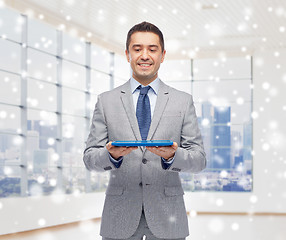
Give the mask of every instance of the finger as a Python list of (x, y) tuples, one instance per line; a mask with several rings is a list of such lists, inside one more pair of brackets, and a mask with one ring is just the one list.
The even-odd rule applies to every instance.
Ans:
[(112, 142), (110, 141), (106, 144), (106, 148), (109, 150), (112, 146)]
[(110, 145), (112, 146), (107, 150), (111, 153), (114, 154), (121, 154), (125, 149), (125, 147), (120, 147), (114, 146)]
[(172, 146), (175, 150), (176, 149), (178, 148), (178, 144), (175, 142), (174, 141)]
[(125, 147), (124, 151), (125, 150), (126, 150), (130, 152), (134, 150), (138, 149), (138, 147)]
[(154, 149), (152, 150), (160, 149), (162, 147), (154, 146), (149, 146), (145, 148), (148, 149)]
[(130, 149), (135, 150), (139, 148), (136, 146), (132, 147), (127, 147)]
[(138, 147), (121, 147), (121, 150), (126, 152), (130, 152), (134, 150), (138, 149)]
[(160, 151), (158, 149), (151, 147), (153, 148), (150, 148), (146, 149), (153, 153), (158, 154)]

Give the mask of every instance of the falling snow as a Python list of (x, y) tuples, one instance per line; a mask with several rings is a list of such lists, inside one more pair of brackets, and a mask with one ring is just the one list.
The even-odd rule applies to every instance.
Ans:
[(239, 230), (240, 227), (238, 223), (233, 223), (231, 226), (232, 230), (235, 231)]
[(177, 220), (175, 216), (171, 216), (170, 215), (169, 220), (171, 223), (176, 222), (176, 220)]
[(224, 203), (223, 199), (220, 198), (216, 200), (216, 204), (219, 208), (220, 207), (224, 205)]
[[(276, 62), (270, 65), (265, 56), (254, 55), (253, 61), (255, 70), (260, 69), (254, 79), (255, 85), (251, 84), (242, 91), (234, 85), (227, 98), (223, 91), (223, 87), (218, 89), (210, 85), (205, 88), (201, 88), (201, 92), (205, 92), (211, 104), (218, 107), (220, 113), (225, 112), (226, 108), (234, 104), (244, 110), (231, 110), (231, 120), (239, 121), (242, 113), (249, 105), (249, 99), (242, 93), (250, 89), (261, 98), (254, 102), (254, 110), (250, 110), (247, 114), (254, 122), (259, 124), (253, 140), (257, 145), (256, 154), (254, 150), (250, 150), (252, 156), (270, 156), (266, 166), (262, 164), (263, 168), (261, 170), (263, 176), (272, 176), (278, 181), (273, 185), (266, 185), (269, 187), (262, 198), (260, 195), (252, 195), (249, 199), (250, 204), (255, 205), (263, 201), (263, 197), (276, 198), (276, 184), (286, 179), (286, 172), (277, 162), (285, 167), (286, 163), (284, 152), (286, 141), (284, 122), (280, 119), (285, 115), (286, 109), (285, 103), (277, 104), (283, 93), (282, 84), (286, 84), (285, 63), (284, 50), (269, 50), (271, 56)], [(226, 81), (213, 72), (221, 68), (229, 78), (234, 78), (240, 73), (239, 69), (229, 69), (223, 65), (232, 60), (227, 53), (217, 53), (217, 59), (210, 64), (211, 72), (203, 79), (215, 83)], [(33, 58), (27, 58), (26, 62), (30, 71), (19, 71), (21, 78), (26, 79), (31, 76), (36, 79), (51, 82), (55, 81), (53, 75), (45, 71), (54, 71), (57, 67), (54, 62), (44, 61), (42, 70), (35, 68), (31, 75), (31, 70), (38, 62)], [(241, 17), (234, 27), (234, 31), (243, 34), (258, 34), (264, 27), (253, 20), (256, 13), (252, 8), (245, 7)], [(206, 34), (206, 46), (211, 49), (221, 45), (219, 37), (224, 35), (227, 27), (225, 23), (213, 22), (203, 22), (202, 27)], [(195, 59), (204, 51), (204, 47), (192, 46), (191, 50), (182, 48), (180, 42), (176, 39), (166, 39), (166, 45), (169, 53), (181, 52), (183, 56)], [(29, 187), (30, 196), (38, 197), (43, 195), (43, 184), (48, 184), (53, 187), (57, 187), (57, 178), (39, 174), (33, 178), (37, 181)], [(227, 228), (237, 232), (244, 227), (237, 222), (226, 225), (222, 218), (212, 218), (207, 226), (212, 235), (221, 233)], [(78, 154), (73, 158), (65, 154), (64, 158), (54, 151), (49, 151), (49, 162), (55, 166), (62, 161), (66, 161), (72, 164), (81, 156), (83, 146), (71, 146), (71, 154)], [(78, 124), (69, 122), (63, 125), (62, 134), (66, 141), (76, 141)], [(243, 175), (247, 169), (245, 164), (239, 163), (234, 169), (240, 176), (237, 184), (246, 190), (253, 180)], [(47, 111), (40, 111), (38, 118), (40, 126), (57, 126), (57, 117)], [(69, 69), (63, 72), (63, 83), (75, 85), (82, 77), (81, 73), (75, 69)], [(47, 37), (41, 36), (31, 46), (37, 49), (48, 49), (57, 43)], [(81, 55), (85, 53), (84, 45), (74, 43), (71, 48), (63, 49), (62, 53), (63, 57), (68, 57), (73, 54)], [(285, 17), (285, 9), (281, 7), (270, 6), (264, 9), (270, 17), (274, 16), (281, 20)], [(61, 204), (68, 200), (63, 190), (56, 189), (50, 196), (53, 203)], [(8, 122), (19, 118), (19, 113), (0, 109), (0, 121)], [(57, 102), (57, 96), (44, 93), (48, 90), (43, 83), (37, 84), (37, 90), (47, 99), (50, 104)], [(232, 134), (232, 150), (238, 152), (244, 148), (242, 137)], [(186, 24), (178, 30), (182, 38), (190, 36), (197, 26)], [(12, 135), (10, 143), (12, 147), (20, 149), (26, 141), (24, 137)], [(251, 46), (244, 43), (236, 48), (245, 59), (250, 59)], [(42, 99), (34, 96), (28, 96), (26, 100), (29, 107), (40, 108)], [(79, 226), (82, 232), (89, 233), (93, 231), (94, 225), (93, 221), (82, 221)], [(105, 9), (98, 9), (96, 18), (102, 25), (109, 15)], [(258, 46), (266, 46), (272, 41), (271, 36), (260, 34)], [(18, 172), (15, 167), (5, 166), (2, 172), (8, 177), (12, 177)], [(130, 23), (130, 17), (123, 15), (115, 16), (119, 24), (123, 26)], [(200, 180), (200, 184), (204, 190), (208, 190), (211, 180), (203, 176)], [(284, 38), (286, 29), (283, 22), (273, 29)], [(212, 120), (205, 116), (201, 121), (201, 126), (206, 129), (212, 126)], [(21, 94), (22, 88), (17, 85), (11, 86), (9, 92), (16, 96)], [(54, 147), (59, 142), (53, 137), (43, 139), (49, 147)], [(233, 177), (228, 171), (222, 170), (217, 173), (217, 179)], [(218, 149), (214, 149), (215, 154), (213, 161), (219, 164), (223, 164), (224, 160), (218, 153)], [(16, 33), (21, 33), (22, 17), (16, 19), (17, 25), (12, 29)], [(215, 207), (223, 207), (227, 204), (223, 198), (218, 198), (214, 200)], [(183, 71), (179, 70), (174, 74), (179, 79), (190, 79)], [(41, 240), (55, 240), (54, 236), (47, 232), (41, 235)], [(73, 197), (81, 197), (81, 190), (75, 187), (71, 191)], [(196, 2), (192, 5), (196, 11), (201, 11), (204, 7), (202, 3)], [(195, 66), (193, 73), (199, 76), (206, 68)], [(35, 221), (41, 227), (47, 226), (47, 221), (44, 217)], [(62, 11), (63, 20), (69, 21), (74, 20), (72, 16)], [(19, 159), (19, 151), (7, 149), (5, 154), (15, 155)], [(25, 129), (21, 125), (14, 127), (17, 134), (25, 133)], [(63, 0), (66, 5), (72, 7), (76, 4), (76, 0)], [(58, 29), (67, 31), (69, 23), (60, 23)], [(104, 54), (94, 50), (91, 56), (96, 57), (109, 54), (106, 50)], [(279, 73), (281, 75), (268, 75), (266, 66)], [(177, 9), (171, 9), (170, 13), (179, 18), (181, 12)], [(32, 173), (35, 169), (34, 163), (28, 163), (27, 170)], [(77, 36), (78, 29), (68, 29), (70, 35)], [(9, 39), (10, 35), (1, 32), (1, 40)], [(144, 15), (150, 12), (150, 8), (141, 8), (140, 10)], [(90, 101), (85, 105), (90, 109), (94, 107), (94, 102)], [(90, 86), (88, 91), (93, 94), (97, 94), (96, 89)], [(199, 96), (195, 99), (201, 104), (206, 100)], [(190, 217), (197, 217), (197, 211), (191, 210)], [(86, 38), (93, 38), (93, 32), (86, 32)], [(13, 81), (8, 77), (4, 77), (4, 82), (9, 84)], [(42, 20), (46, 18), (43, 14), (37, 14), (38, 19)], [(286, 192), (282, 192), (278, 195), (285, 200)], [(16, 60), (18, 55), (12, 52), (11, 59)], [(176, 218), (171, 216), (168, 221), (176, 223)], [(157, 6), (158, 11), (166, 10), (164, 6)], [(34, 16), (34, 11), (28, 10), (27, 15)], [(0, 19), (0, 29), (6, 23)], [(77, 177), (70, 177), (70, 182), (75, 182)], [(271, 108), (277, 108), (280, 113), (276, 114)], [(219, 4), (213, 4), (212, 8), (220, 8)], [(101, 177), (94, 176), (94, 182), (98, 181)], [(0, 0), (0, 8), (4, 7), (4, 2)], [(5, 207), (0, 201), (0, 211)], [(227, 126), (233, 127), (232, 122), (227, 122)], [(215, 139), (220, 140), (222, 136), (216, 135)], [(253, 217), (249, 217), (249, 223), (253, 222)], [(100, 79), (102, 75), (97, 73), (96, 77)], [(27, 48), (27, 44), (22, 44), (22, 48)], [(15, 221), (15, 225), (20, 225), (20, 221)], [(0, 156), (8, 156), (1, 152), (0, 152)], [(203, 235), (202, 239), (207, 239), (207, 235)], [(80, 41), (82, 42), (86, 39), (82, 37)], [(38, 135), (32, 136), (38, 139)], [(107, 178), (103, 177), (105, 183)]]
[(258, 197), (254, 195), (253, 194), (250, 198), (250, 202), (254, 204), (258, 201)]
[(38, 225), (42, 227), (42, 226), (46, 225), (46, 220), (43, 218), (42, 218), (38, 220)]

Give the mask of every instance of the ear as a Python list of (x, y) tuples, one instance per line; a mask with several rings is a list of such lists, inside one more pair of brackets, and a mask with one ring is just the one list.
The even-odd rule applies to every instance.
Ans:
[(166, 50), (164, 50), (162, 54), (161, 61), (162, 64), (165, 58)]
[(128, 62), (130, 62), (130, 59), (129, 54), (127, 50), (125, 50), (125, 54)]

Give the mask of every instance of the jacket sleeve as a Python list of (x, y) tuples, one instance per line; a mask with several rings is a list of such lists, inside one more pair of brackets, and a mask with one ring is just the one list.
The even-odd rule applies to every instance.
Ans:
[(105, 147), (108, 141), (108, 137), (107, 128), (102, 104), (101, 95), (99, 95), (98, 98), (93, 115), (92, 121), (89, 134), (84, 152), (83, 160), (85, 165), (88, 170), (103, 171), (113, 170), (116, 169), (109, 159), (108, 151)]
[(176, 157), (172, 165), (167, 171), (172, 171), (181, 172), (179, 171), (197, 173), (203, 170), (206, 166), (206, 157), (203, 145), (202, 137), (200, 131), (194, 106), (192, 97), (190, 96), (186, 109), (182, 126), (180, 143), (178, 143), (178, 148), (176, 151)]

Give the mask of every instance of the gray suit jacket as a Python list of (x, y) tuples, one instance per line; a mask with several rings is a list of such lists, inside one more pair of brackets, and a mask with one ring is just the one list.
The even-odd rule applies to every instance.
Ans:
[(164, 170), (161, 165), (161, 158), (141, 147), (124, 156), (123, 163), (118, 169), (110, 162), (108, 152), (105, 146), (108, 141), (125, 140), (141, 140), (141, 137), (135, 113), (130, 85), (130, 81), (110, 91), (99, 95), (95, 108), (90, 132), (84, 154), (84, 162), (88, 170), (105, 171), (110, 171), (110, 178), (106, 193), (104, 208), (102, 216), (101, 235), (110, 238), (130, 238), (136, 230), (141, 216), (143, 206), (147, 223), (153, 234), (159, 238), (182, 238), (188, 236), (188, 222), (183, 197), (184, 192), (180, 182), (179, 172), (199, 172), (206, 167), (206, 160), (201, 135), (198, 127), (196, 114), (191, 95), (177, 90), (168, 86), (161, 81), (158, 93), (155, 109), (147, 139), (160, 140), (171, 140), (177, 142), (179, 146), (176, 153), (174, 162), (169, 169)]

